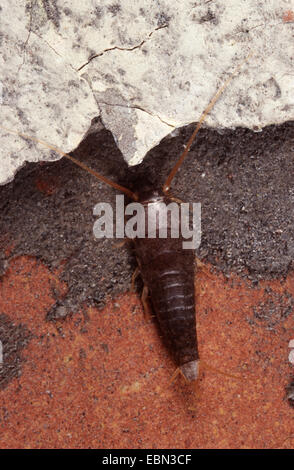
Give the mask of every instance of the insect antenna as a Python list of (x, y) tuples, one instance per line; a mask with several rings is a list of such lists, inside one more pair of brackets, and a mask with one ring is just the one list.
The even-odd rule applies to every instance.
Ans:
[(182, 164), (190, 149), (192, 144), (204, 122), (207, 116), (214, 106), (229, 84), (237, 74), (241, 68), (249, 59), (253, 54), (252, 50), (248, 55), (238, 66), (232, 73), (220, 88), (211, 100), (206, 108), (203, 112), (195, 129), (188, 141), (183, 152), (169, 174), (164, 184), (163, 189), (163, 193), (168, 193), (172, 181), (178, 170)]
[(82, 162), (70, 155), (64, 152), (57, 147), (51, 145), (46, 142), (36, 138), (28, 135), (5, 127), (0, 124), (0, 128), (4, 130), (9, 133), (17, 135), (35, 142), (40, 144), (45, 147), (46, 147), (68, 159), (78, 166), (85, 170), (99, 180), (112, 187), (126, 194), (127, 196), (136, 201), (138, 200), (138, 196), (127, 188), (116, 183), (102, 175), (96, 171), (90, 168)]

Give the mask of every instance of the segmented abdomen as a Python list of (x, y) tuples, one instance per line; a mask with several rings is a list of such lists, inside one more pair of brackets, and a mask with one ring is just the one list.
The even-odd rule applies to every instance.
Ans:
[(182, 239), (158, 239), (135, 239), (135, 246), (138, 262), (143, 280), (149, 289), (151, 302), (165, 339), (174, 355), (176, 363), (180, 366), (199, 359), (197, 345), (194, 290), (194, 265), (195, 253), (190, 250), (183, 250), (182, 245)]

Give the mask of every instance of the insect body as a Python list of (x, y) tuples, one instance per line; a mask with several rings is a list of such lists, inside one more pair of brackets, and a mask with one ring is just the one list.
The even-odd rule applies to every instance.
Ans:
[[(171, 238), (171, 221), (169, 216), (166, 220), (166, 227), (167, 238), (159, 238), (159, 224), (158, 219), (154, 224), (156, 228), (154, 238), (135, 238), (134, 242), (137, 259), (143, 281), (149, 292), (153, 310), (156, 316), (165, 340), (173, 354), (176, 363), (185, 377), (188, 381), (195, 380), (198, 374), (198, 362), (199, 356), (197, 346), (194, 289), (194, 270), (195, 252), (190, 249), (183, 249), (182, 244), (183, 240), (181, 236), (175, 238)], [(150, 206), (154, 206), (154, 214), (160, 213), (160, 206), (163, 202), (166, 206), (173, 201), (167, 196), (154, 191), (147, 196), (139, 198), (144, 208), (146, 235), (148, 230), (148, 222), (147, 211)]]

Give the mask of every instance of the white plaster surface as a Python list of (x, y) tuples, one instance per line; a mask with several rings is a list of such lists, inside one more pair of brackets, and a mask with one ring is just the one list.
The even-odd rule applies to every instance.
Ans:
[[(294, 119), (294, 0), (265, 0), (261, 2), (257, 0), (184, 0), (172, 2), (165, 0), (120, 0), (70, 0), (2, 0), (0, 15), (0, 125), (34, 136), (68, 152), (74, 150), (88, 130), (94, 117), (100, 116), (105, 126), (110, 129), (126, 160), (131, 164), (139, 163), (148, 151), (175, 129), (198, 120), (202, 112), (218, 88), (228, 75), (252, 50), (254, 54), (230, 85), (207, 118), (206, 125), (220, 128), (242, 126), (259, 129), (267, 125)], [(48, 149), (0, 129), (0, 184), (9, 181), (25, 161), (53, 160), (60, 157)]]

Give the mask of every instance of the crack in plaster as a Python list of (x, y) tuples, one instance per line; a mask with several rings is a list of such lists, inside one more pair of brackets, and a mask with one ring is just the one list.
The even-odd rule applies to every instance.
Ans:
[[(156, 31), (169, 27), (167, 23), (166, 25), (159, 26), (149, 33), (146, 39), (142, 40), (141, 43), (131, 48), (124, 48), (117, 46), (110, 48), (106, 49), (100, 53), (93, 56), (84, 64), (77, 69), (76, 69), (70, 64), (68, 64), (73, 71), (79, 72), (91, 62), (92, 60), (101, 56), (108, 52), (115, 50), (132, 51), (141, 47), (149, 40)], [(162, 123), (174, 129), (176, 127), (163, 119), (158, 115), (152, 113), (144, 109), (139, 106), (131, 106), (119, 104), (114, 104), (108, 103), (98, 102), (95, 96), (95, 93), (93, 89), (92, 84), (89, 80), (85, 80), (85, 78), (80, 76), (80, 78), (84, 79), (87, 83), (97, 104), (99, 114), (101, 115), (101, 111), (100, 104), (111, 106), (126, 107), (126, 108), (137, 109), (159, 119)], [(61, 58), (63, 58), (49, 42), (40, 35), (32, 30), (33, 3), (33, 2), (31, 2), (30, 9), (30, 18), (28, 35), (26, 40), (24, 44), (24, 54), (31, 34), (33, 34), (46, 44), (53, 52)], [(18, 74), (25, 61), (25, 57), (22, 63), (19, 68)]]
[[(57, 55), (61, 58), (63, 58), (63, 56), (57, 52), (51, 44), (45, 39), (37, 33), (32, 31), (33, 35), (34, 34), (41, 40), (45, 43), (46, 43), (49, 48)], [(75, 70), (75, 69), (69, 64), (72, 69)]]
[(30, 7), (30, 17), (29, 21), (28, 34), (26, 39), (24, 43), (23, 50), (23, 59), (21, 64), (18, 69), (17, 73), (17, 77), (19, 75), (20, 71), (23, 66), (25, 62), (26, 50), (32, 31), (32, 25), (33, 7), (33, 3), (31, 0)]
[(146, 110), (139, 106), (135, 105), (130, 105), (116, 104), (99, 101), (98, 103), (97, 101), (98, 106), (103, 105), (105, 105), (115, 107), (121, 107), (131, 109), (137, 109), (150, 115), (150, 116), (158, 118), (162, 123), (172, 128), (173, 129), (175, 129), (175, 126), (169, 123), (160, 117), (159, 115), (151, 113), (150, 111)]
[(153, 31), (149, 33), (146, 39), (142, 40), (140, 44), (137, 45), (130, 48), (125, 48), (117, 46), (112, 47), (106, 49), (100, 53), (96, 54), (93, 56), (85, 63), (77, 69), (78, 72), (82, 70), (85, 67), (94, 59), (102, 56), (107, 52), (114, 51), (112, 50), (131, 51), (141, 48), (151, 37), (154, 33), (155, 32), (161, 29), (167, 28), (169, 24), (165, 24), (165, 25), (157, 27)]

